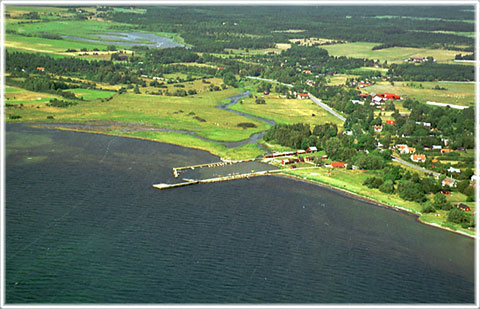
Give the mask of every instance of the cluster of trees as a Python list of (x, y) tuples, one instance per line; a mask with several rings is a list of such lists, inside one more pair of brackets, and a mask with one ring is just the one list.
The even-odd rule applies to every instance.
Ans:
[[(234, 11), (229, 7), (149, 7), (144, 15), (126, 12), (109, 12), (108, 16), (118, 22), (133, 23), (141, 29), (148, 31), (161, 31), (178, 33), (199, 52), (219, 52), (227, 48), (269, 48), (280, 42), (287, 43), (292, 39), (319, 37), (337, 40), (376, 42), (386, 44), (394, 43), (399, 46), (416, 47), (469, 45), (473, 47), (474, 38), (448, 33), (432, 32), (435, 31), (464, 32), (474, 32), (474, 24), (464, 20), (474, 20), (474, 14), (468, 11), (468, 7), (452, 6), (447, 9), (436, 7), (419, 7), (414, 9), (396, 6), (388, 6), (388, 15), (397, 16), (393, 18), (378, 19), (377, 16), (385, 15), (385, 7), (312, 6), (278, 7), (267, 6), (254, 8), (246, 6), (236, 7)], [(302, 32), (292, 33), (287, 29), (302, 29)], [(451, 18), (445, 19), (447, 10)], [(408, 15), (415, 18), (402, 18)], [(434, 18), (424, 19), (425, 15)], [(410, 30), (415, 30), (415, 36)]]
[[(54, 58), (37, 54), (28, 54), (28, 58), (25, 53), (17, 52), (6, 52), (6, 71), (12, 74), (12, 76), (20, 76), (31, 73), (46, 74), (50, 73), (64, 75), (75, 76), (95, 81), (113, 84), (143, 84), (143, 80), (138, 77), (138, 73), (134, 72), (124, 65), (116, 64), (111, 61), (90, 61), (78, 59), (72, 57)], [(36, 67), (43, 67), (45, 71), (43, 72), (38, 71)]]
[(426, 81), (444, 80), (447, 81), (473, 81), (475, 78), (475, 66), (469, 66), (453, 64), (442, 64), (426, 62), (422, 64), (392, 64), (388, 70), (387, 75), (391, 76), (393, 80), (403, 80)]
[(79, 103), (69, 101), (59, 100), (55, 98), (49, 101), (49, 103), (47, 103), (47, 106), (58, 107), (65, 108), (71, 106), (76, 105)]

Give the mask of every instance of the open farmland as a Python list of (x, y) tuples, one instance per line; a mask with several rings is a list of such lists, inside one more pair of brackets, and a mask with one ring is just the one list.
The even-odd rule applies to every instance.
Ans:
[(377, 50), (372, 50), (373, 47), (379, 45), (378, 43), (364, 42), (349, 42), (351, 43), (327, 45), (320, 46), (329, 52), (329, 55), (336, 56), (344, 56), (358, 58), (378, 59), (382, 64), (385, 60), (389, 63), (404, 63), (404, 60), (410, 57), (426, 57), (431, 56), (436, 59), (438, 63), (454, 63), (455, 55), (459, 53), (458, 51), (450, 50), (425, 48), (396, 47)]
[[(327, 122), (335, 123), (340, 127), (343, 125), (340, 120), (329, 113), (308, 99), (290, 99), (280, 98), (278, 94), (271, 93), (267, 96), (261, 98), (265, 100), (266, 104), (257, 104), (255, 98), (245, 98), (242, 104), (237, 104), (231, 107), (232, 109), (251, 114), (264, 118), (273, 120), (279, 123), (285, 123), (289, 124), (296, 123), (321, 124)], [(258, 93), (257, 96), (262, 97)]]
[[(387, 82), (378, 82), (377, 84), (363, 88), (366, 92), (383, 93), (383, 92), (394, 93), (401, 96), (413, 98), (421, 102), (431, 101), (436, 102), (467, 106), (475, 104), (475, 84), (473, 83), (436, 82), (395, 82), (393, 86)], [(440, 88), (444, 88), (447, 90), (439, 90), (434, 88), (438, 86)]]

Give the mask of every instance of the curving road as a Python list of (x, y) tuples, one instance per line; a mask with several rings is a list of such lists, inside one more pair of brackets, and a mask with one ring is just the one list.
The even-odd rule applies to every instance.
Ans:
[(419, 166), (403, 160), (403, 159), (396, 157), (392, 156), (392, 161), (395, 161), (420, 171), (424, 173), (430, 173), (435, 176), (438, 177), (442, 176), (442, 174), (423, 168)]

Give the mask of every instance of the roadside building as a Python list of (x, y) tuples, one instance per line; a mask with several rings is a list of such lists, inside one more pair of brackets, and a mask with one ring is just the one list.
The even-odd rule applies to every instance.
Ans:
[(308, 99), (309, 97), (308, 93), (299, 93), (298, 98), (301, 99)]
[(456, 180), (455, 180), (451, 178), (445, 178), (442, 182), (442, 186), (455, 187), (456, 187), (457, 183), (456, 185)]
[(426, 160), (426, 159), (425, 155), (417, 155), (413, 154), (415, 155), (411, 155), (411, 157), (410, 157), (412, 161), (417, 162), (425, 162)]

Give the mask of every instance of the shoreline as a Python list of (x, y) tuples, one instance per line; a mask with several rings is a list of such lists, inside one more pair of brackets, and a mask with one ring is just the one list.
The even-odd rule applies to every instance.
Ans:
[(378, 207), (382, 207), (387, 208), (394, 210), (398, 212), (402, 212), (407, 214), (416, 216), (416, 221), (420, 223), (438, 228), (447, 231), (451, 232), (474, 239), (476, 238), (476, 235), (472, 235), (464, 232), (447, 228), (435, 223), (426, 222), (420, 219), (419, 213), (413, 211), (402, 207), (390, 205), (358, 194), (347, 190), (323, 183), (314, 181), (296, 176), (282, 173), (277, 173), (276, 176), (278, 176), (292, 179), (293, 180), (300, 181), (308, 183), (332, 190), (350, 197), (355, 199), (363, 201)]
[[(417, 222), (451, 232), (474, 239), (476, 238), (476, 235), (472, 235), (464, 232), (447, 228), (435, 223), (426, 222), (420, 219), (422, 215), (417, 212), (398, 206), (391, 205), (366, 197), (354, 192), (331, 185), (302, 178), (298, 176), (291, 175), (280, 172), (272, 176), (286, 177), (296, 181), (300, 181), (320, 186), (321, 187), (332, 190), (358, 200), (366, 202), (375, 206), (385, 207), (396, 211), (400, 211), (410, 215), (415, 215)], [(177, 146), (187, 148), (205, 151), (216, 157), (218, 157), (221, 162), (227, 160), (217, 155), (206, 149), (183, 146), (176, 144), (167, 142), (159, 141), (152, 139), (140, 137), (119, 135), (102, 132), (94, 132), (86, 130), (77, 129), (61, 127), (46, 128), (39, 125), (32, 125), (32, 127), (43, 129), (48, 129), (69, 131), (93, 134), (100, 134), (110, 136), (130, 138), (144, 140), (159, 143), (163, 143)], [(28, 123), (22, 123), (28, 126)]]

